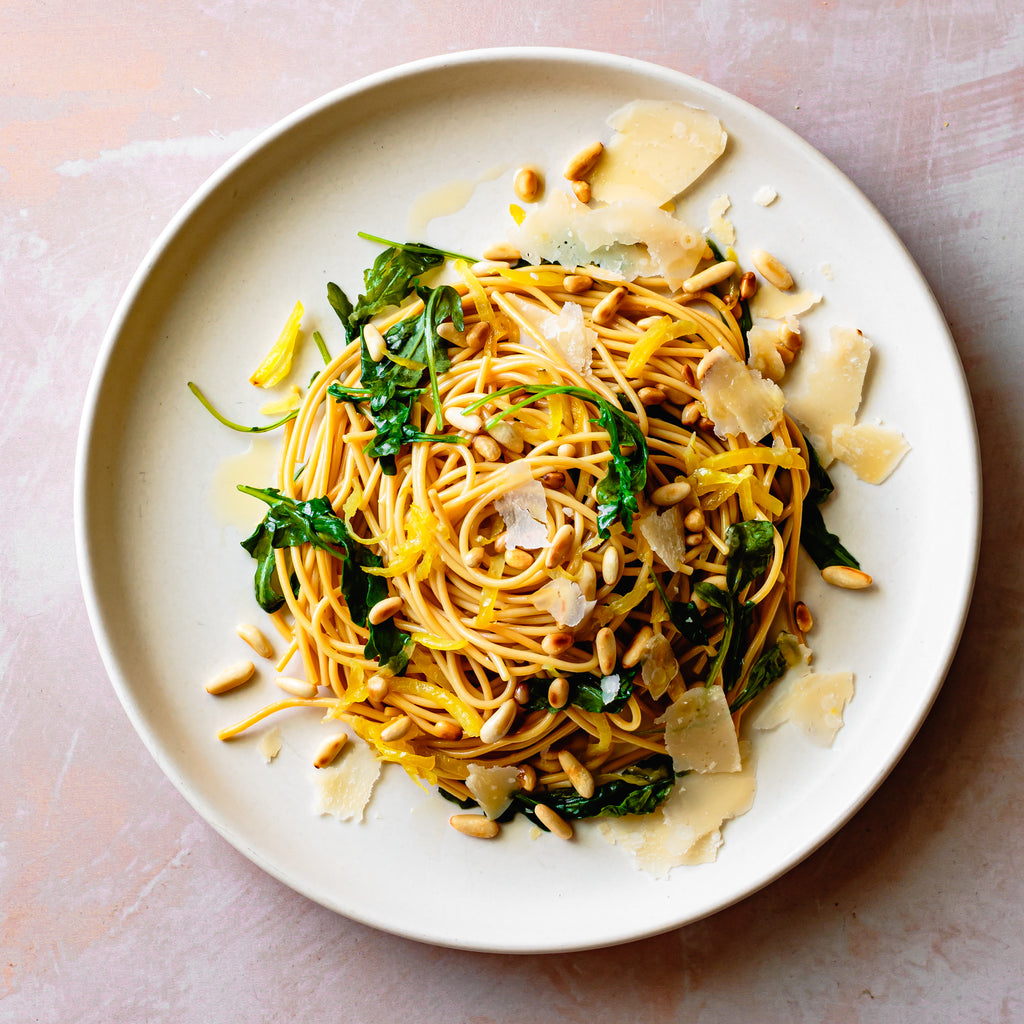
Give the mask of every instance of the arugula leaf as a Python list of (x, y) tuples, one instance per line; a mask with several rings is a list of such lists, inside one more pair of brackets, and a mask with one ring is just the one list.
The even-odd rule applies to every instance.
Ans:
[(775, 530), (770, 522), (762, 520), (752, 520), (734, 523), (726, 530), (725, 539), (728, 547), (727, 556), (727, 582), (731, 593), (737, 593), (765, 572), (773, 554)]
[(779, 642), (762, 652), (755, 662), (741, 690), (730, 703), (730, 711), (734, 712), (760, 694), (785, 673), (788, 666)]
[(670, 601), (658, 576), (653, 574), (654, 581), (664, 606), (668, 612), (672, 624), (685, 639), (695, 646), (706, 646), (709, 642), (709, 636), (697, 606), (693, 601), (686, 602)]
[(378, 255), (373, 265), (364, 272), (365, 294), (360, 295), (348, 317), (349, 323), (356, 327), (360, 327), (385, 308), (392, 305), (400, 305), (410, 292), (413, 280), (426, 271), (442, 264), (445, 260), (445, 253), (428, 246), (418, 244), (413, 246), (390, 246)]
[(283, 495), (275, 488), (262, 489), (240, 484), (239, 490), (265, 502), (270, 506), (264, 519), (250, 536), (242, 541), (242, 546), (257, 562), (254, 581), (255, 598), (266, 612), (274, 612), (284, 603), (283, 591), (276, 584), (276, 549), (309, 543), (342, 561), (341, 590), (353, 623), (369, 629), (369, 640), (365, 647), (366, 658), (379, 658), (382, 667), (389, 667), (397, 674), (404, 670), (411, 652), (411, 639), (399, 630), (391, 618), (378, 625), (368, 624), (368, 609), (388, 595), (387, 580), (363, 571), (369, 567), (380, 567), (383, 559), (353, 540), (343, 520), (335, 514), (328, 498), (321, 497), (301, 502)]
[(822, 466), (813, 446), (805, 440), (808, 453), (809, 488), (802, 505), (802, 522), (800, 542), (819, 569), (834, 565), (843, 565), (860, 569), (860, 563), (843, 545), (838, 537), (827, 529), (819, 506), (833, 493), (834, 486), (829, 476)]
[[(568, 705), (573, 705), (593, 713), (616, 713), (624, 707), (633, 691), (633, 683), (641, 667), (637, 665), (603, 678), (587, 673), (577, 673), (566, 677), (569, 687)], [(530, 700), (523, 706), (525, 710), (542, 710), (555, 713), (547, 698), (547, 685), (541, 681), (532, 684)], [(606, 700), (602, 684), (606, 679), (610, 686), (618, 686), (613, 696)]]

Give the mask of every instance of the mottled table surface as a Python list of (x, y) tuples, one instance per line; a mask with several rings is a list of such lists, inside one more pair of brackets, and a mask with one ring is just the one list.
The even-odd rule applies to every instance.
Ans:
[[(896, 2), (774, 0), (718, 3), (472, 4), (460, 0), (312, 3), (221, 0), (184, 8), (151, 0), (14, 2), (0, 8), (0, 291), (3, 313), (0, 445), (0, 1021), (433, 1021), (513, 1024), (538, 1021), (1024, 1021), (1024, 851), (1021, 808), (1024, 709), (1021, 694), (1024, 613), (1021, 446), (1024, 436), (1020, 261), (1024, 251), (1024, 8), (1011, 0)], [(87, 382), (109, 320), (133, 272), (165, 223), (208, 175), (261, 129), (328, 90), (397, 63), (449, 51), (504, 45), (574, 46), (661, 62), (735, 93), (792, 127), (852, 178), (900, 234), (937, 295), (966, 369), (980, 427), (986, 497), (978, 586), (959, 653), (932, 713), (897, 769), (846, 827), (782, 880), (716, 916), (669, 934), (601, 952), (515, 957), (450, 951), (379, 933), (320, 908), (259, 871), (200, 820), (153, 763), (116, 699), (91, 636), (76, 571), (72, 511), (74, 452)], [(948, 466), (949, 530), (958, 530), (958, 466)]]

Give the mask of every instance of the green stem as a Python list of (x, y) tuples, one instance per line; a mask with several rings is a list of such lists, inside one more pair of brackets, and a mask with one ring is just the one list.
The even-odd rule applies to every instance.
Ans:
[(274, 430), (297, 416), (298, 410), (293, 410), (279, 420), (263, 426), (247, 426), (236, 423), (223, 416), (209, 401), (198, 387), (191, 381), (187, 383), (189, 389), (212, 416), (224, 425), (236, 431), (246, 433), (262, 433)]
[(476, 257), (439, 249), (431, 246), (397, 242), (361, 231), (357, 233), (360, 238), (386, 246), (408, 251), (421, 253), (428, 252), (439, 252), (447, 258), (452, 259), (461, 259), (471, 263), (479, 262)]

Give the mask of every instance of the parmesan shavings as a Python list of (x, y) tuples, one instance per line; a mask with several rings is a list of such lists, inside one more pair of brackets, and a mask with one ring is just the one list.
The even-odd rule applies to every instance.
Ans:
[(641, 657), (641, 674), (645, 687), (653, 699), (660, 699), (679, 674), (679, 665), (669, 641), (662, 634), (654, 634), (646, 644)]
[(673, 505), (666, 511), (659, 514), (653, 510), (638, 520), (637, 525), (640, 533), (663, 564), (673, 572), (680, 571), (684, 564), (686, 552), (685, 539), (685, 531), (682, 512), (678, 505)]
[(488, 818), (493, 820), (499, 817), (510, 805), (513, 793), (519, 789), (518, 770), (515, 766), (489, 766), (472, 763), (468, 765), (467, 788)]
[(724, 194), (715, 198), (710, 205), (709, 211), (710, 221), (709, 229), (719, 240), (723, 245), (732, 246), (736, 241), (736, 231), (731, 221), (725, 217), (725, 213), (730, 209), (732, 204), (729, 196)]
[(753, 318), (758, 319), (783, 320), (787, 317), (800, 315), (822, 301), (822, 294), (808, 290), (796, 290), (782, 291), (762, 278), (759, 282), (757, 290), (750, 302), (750, 311)]
[(787, 721), (803, 731), (814, 743), (824, 747), (831, 746), (838, 731), (843, 726), (843, 712), (854, 692), (854, 678), (851, 672), (829, 673), (811, 672), (805, 661), (787, 671), (785, 675), (751, 705), (747, 720), (753, 728), (764, 731), (773, 730)]
[(708, 415), (714, 423), (715, 433), (722, 438), (743, 433), (752, 439), (759, 439), (770, 433), (781, 420), (786, 398), (775, 383), (762, 377), (758, 371), (748, 367), (723, 348), (715, 348), (702, 359), (698, 367), (697, 376)]
[(757, 189), (753, 197), (753, 201), (757, 204), (763, 207), (769, 207), (778, 197), (778, 193), (774, 188), (768, 185), (763, 185)]
[(498, 498), (495, 503), (496, 509), (503, 519), (506, 529), (506, 551), (516, 548), (531, 549), (542, 548), (548, 546), (548, 531), (546, 519), (547, 505), (543, 486), (533, 477), (526, 462), (518, 461), (511, 464), (504, 473), (505, 478), (514, 480), (514, 485)]
[(763, 376), (778, 384), (785, 374), (786, 366), (776, 345), (778, 333), (760, 325), (755, 325), (749, 331), (747, 337), (749, 352), (748, 365), (759, 372)]
[(278, 755), (283, 747), (283, 742), (281, 730), (277, 727), (272, 727), (261, 735), (257, 745), (259, 751), (269, 765)]
[(850, 466), (860, 479), (871, 484), (880, 484), (890, 475), (910, 448), (903, 434), (898, 430), (873, 423), (858, 423), (851, 425), (835, 425), (831, 435), (831, 447), (835, 458)]
[(596, 601), (587, 601), (582, 590), (575, 581), (560, 576), (554, 578), (534, 593), (533, 602), (537, 609), (549, 613), (559, 627), (576, 627), (588, 617), (596, 605)]
[[(589, 373), (597, 332), (585, 325), (582, 307), (576, 302), (566, 302), (558, 315), (554, 314), (538, 304), (509, 291), (505, 298), (548, 344), (553, 352), (562, 358), (567, 366), (581, 375)], [(529, 333), (521, 335), (521, 343), (527, 347), (541, 349)]]
[(316, 798), (314, 806), (315, 812), (321, 815), (331, 815), (341, 821), (353, 820), (362, 821), (365, 809), (381, 770), (381, 764), (367, 745), (360, 743), (348, 743), (337, 762), (318, 770), (313, 777)]
[(672, 758), (674, 771), (695, 771), (701, 773), (733, 772), (740, 771), (741, 763), (738, 742), (727, 700), (721, 686), (708, 687), (701, 685), (687, 690), (657, 721), (665, 724), (665, 748)]

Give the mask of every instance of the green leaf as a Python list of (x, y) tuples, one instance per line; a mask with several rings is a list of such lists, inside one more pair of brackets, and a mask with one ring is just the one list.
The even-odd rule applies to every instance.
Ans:
[(389, 306), (397, 306), (411, 293), (413, 280), (426, 271), (442, 264), (446, 258), (443, 252), (424, 245), (409, 246), (390, 246), (378, 255), (372, 267), (364, 272), (365, 294), (360, 295), (348, 318), (353, 326), (360, 327), (378, 313)]
[(706, 646), (709, 642), (709, 636), (701, 615), (694, 601), (685, 602), (669, 601), (659, 577), (655, 573), (654, 580), (663, 604), (668, 612), (672, 624), (681, 635), (689, 642), (695, 646)]
[(741, 690), (730, 703), (730, 711), (734, 712), (757, 696), (784, 674), (788, 666), (780, 644), (777, 642), (762, 653), (755, 662)]
[(809, 488), (802, 504), (802, 520), (800, 542), (819, 570), (832, 565), (843, 565), (860, 569), (860, 563), (843, 545), (839, 537), (828, 530), (819, 506), (832, 494), (834, 487), (830, 477), (821, 465), (818, 456), (810, 443), (806, 441), (808, 453)]
[[(624, 707), (632, 693), (634, 681), (641, 668), (637, 665), (603, 678), (589, 673), (577, 673), (565, 677), (569, 685), (568, 704), (593, 713), (616, 713)], [(531, 698), (524, 706), (525, 710), (544, 710), (552, 713), (556, 711), (550, 704), (547, 697), (548, 684), (543, 681), (535, 681), (531, 686)], [(611, 697), (606, 697), (606, 687), (610, 691), (615, 688)]]
[(725, 539), (728, 546), (727, 555), (727, 580), (729, 591), (736, 594), (766, 572), (774, 550), (775, 529), (771, 523), (763, 520), (751, 520), (733, 524), (726, 530)]

